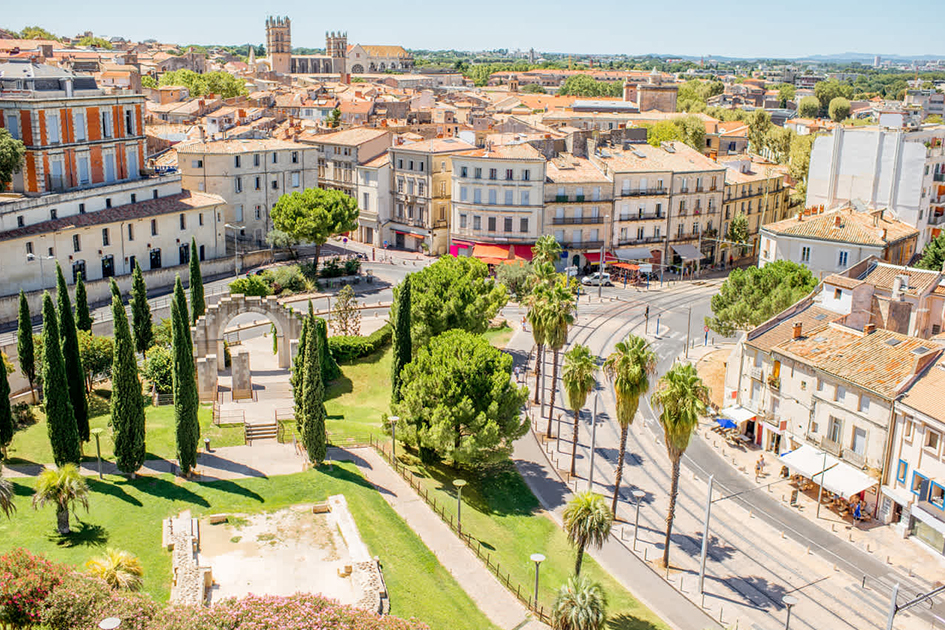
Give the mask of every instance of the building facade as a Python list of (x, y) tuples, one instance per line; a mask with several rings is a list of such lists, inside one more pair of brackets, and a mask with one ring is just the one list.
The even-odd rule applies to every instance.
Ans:
[(388, 223), (390, 218), (390, 185), (391, 177), (390, 158), (389, 154), (385, 153), (363, 164), (359, 164), (357, 168), (357, 197), (359, 208), (359, 226), (354, 238), (360, 242), (377, 247), (383, 247), (382, 226)]
[(599, 262), (601, 249), (612, 250), (614, 243), (611, 234), (616, 217), (614, 213), (613, 183), (589, 160), (563, 152), (547, 162), (543, 220), (545, 233), (552, 233), (565, 252), (567, 265), (580, 268)]

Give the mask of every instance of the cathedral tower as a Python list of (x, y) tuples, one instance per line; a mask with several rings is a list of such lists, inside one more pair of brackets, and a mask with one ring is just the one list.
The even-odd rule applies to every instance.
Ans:
[(278, 74), (289, 74), (291, 62), (291, 34), (290, 19), (286, 17), (270, 17), (266, 21), (266, 43), (271, 69)]
[(340, 32), (326, 32), (326, 54), (331, 58), (332, 72), (343, 75), (347, 72), (346, 68), (347, 48), (347, 34)]

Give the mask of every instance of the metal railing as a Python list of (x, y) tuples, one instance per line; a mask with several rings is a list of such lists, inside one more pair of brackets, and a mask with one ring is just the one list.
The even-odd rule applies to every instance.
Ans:
[(666, 195), (670, 191), (665, 187), (660, 187), (656, 188), (647, 188), (627, 189), (621, 190), (621, 196), (628, 197), (654, 195)]
[(650, 220), (654, 220), (666, 218), (662, 214), (650, 213), (645, 213), (643, 214), (623, 214), (619, 217), (618, 221), (629, 221)]
[(600, 224), (604, 222), (604, 216), (582, 216), (580, 217), (555, 217), (551, 220), (553, 225), (592, 224)]

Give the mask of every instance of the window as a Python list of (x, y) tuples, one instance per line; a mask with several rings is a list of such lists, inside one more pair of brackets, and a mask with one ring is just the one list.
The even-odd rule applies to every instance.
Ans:
[(187, 264), (190, 260), (190, 248), (189, 243), (182, 243), (179, 248), (179, 265)]
[(846, 268), (848, 263), (848, 251), (839, 251), (838, 258), (838, 268)]
[(834, 299), (839, 301), (842, 297), (843, 293), (841, 289), (837, 288), (834, 292)]
[(115, 274), (114, 259), (114, 255), (106, 255), (101, 259), (101, 263), (102, 277), (104, 278), (113, 277)]
[(488, 231), (493, 232), (497, 231), (496, 230), (496, 217), (488, 217)]
[(134, 231), (133, 226), (132, 224), (128, 224), (127, 229), (127, 237), (128, 241), (134, 241)]
[(866, 429), (854, 426), (851, 447), (854, 453), (861, 456), (865, 456), (866, 444)]
[(804, 246), (801, 253), (801, 263), (810, 263), (810, 255), (811, 251), (810, 247)]
[(272, 190), (278, 190), (278, 181), (277, 179), (273, 179), (271, 183), (271, 186)]
[(865, 395), (861, 395), (859, 405), (859, 411), (863, 413), (868, 413), (870, 406), (870, 401), (869, 397)]
[(513, 169), (506, 169), (505, 174), (505, 179), (508, 180), (513, 180)]
[(468, 167), (464, 166), (463, 165), (460, 169), (460, 176), (465, 179), (468, 175)]
[(159, 196), (157, 188), (152, 191), (152, 198), (154, 199), (158, 199)]
[(919, 501), (925, 500), (925, 497), (928, 491), (928, 478), (925, 476), (917, 472), (913, 472), (911, 487), (910, 489), (912, 493), (918, 496)]
[(460, 201), (467, 201), (468, 197), (468, 189), (464, 186), (460, 188)]
[(508, 217), (504, 218), (504, 231), (507, 232), (512, 232), (513, 230), (513, 220), (511, 217)]
[(243, 222), (243, 204), (238, 204), (234, 206), (234, 217), (235, 221), (239, 222)]
[(843, 422), (839, 419), (831, 416), (829, 419), (827, 434), (827, 439), (837, 443), (841, 442), (842, 436), (842, 428)]
[(81, 247), (80, 236), (78, 235), (73, 235), (72, 239), (74, 252), (79, 252), (81, 251)]
[(254, 216), (255, 220), (259, 221), (262, 217), (262, 211), (261, 206), (257, 205), (256, 204), (254, 211)]
[(504, 191), (504, 205), (513, 205), (514, 201), (514, 191), (510, 189)]
[(526, 217), (520, 219), (520, 232), (523, 233), (527, 233), (528, 231), (528, 218)]
[(85, 141), (87, 138), (86, 121), (85, 112), (77, 112), (75, 115), (75, 123), (74, 127), (75, 138), (77, 142)]
[(477, 179), (481, 179), (482, 177), (482, 170), (479, 166), (474, 169), (474, 178)]
[(241, 156), (239, 155), (235, 155), (234, 158), (234, 167), (237, 168), (241, 168)]
[(838, 385), (836, 390), (835, 399), (836, 401), (841, 403), (845, 401), (846, 391), (845, 387), (841, 385)]
[(494, 205), (498, 204), (497, 203), (497, 192), (495, 189), (491, 189), (487, 192), (489, 192), (489, 204)]
[(419, 163), (419, 171), (422, 172), (424, 171), (424, 162), (422, 161), (420, 162)]
[(278, 163), (278, 154), (275, 152), (273, 152), (272, 155), (272, 164), (274, 164)]
[(477, 203), (481, 203), (481, 189), (477, 188), (473, 190), (473, 202), (479, 204)]
[(234, 179), (235, 191), (237, 193), (241, 193), (243, 189), (242, 183), (242, 179), (238, 177)]
[(31, 242), (27, 242), (26, 245), (26, 251), (28, 256), (33, 254), (33, 243)]
[(158, 235), (158, 231), (156, 219), (151, 219), (150, 224), (151, 231), (151, 235), (154, 236)]
[(398, 164), (397, 168), (399, 169), (403, 169), (403, 159), (398, 159)]
[(203, 226), (204, 224), (203, 213), (199, 213), (198, 216), (198, 222), (199, 226)]
[(161, 249), (152, 249), (149, 253), (150, 265), (150, 269), (157, 269), (161, 268), (162, 264), (161, 259)]
[(130, 202), (133, 203), (131, 204), (136, 203), (136, 195), (137, 194), (133, 193), (131, 195)]
[(907, 416), (903, 416), (904, 424), (904, 436), (906, 440), (911, 441), (913, 437), (914, 427), (914, 423), (911, 417)]
[(74, 262), (72, 266), (72, 275), (73, 283), (77, 282), (78, 275), (81, 274), (83, 278), (87, 277), (86, 269), (86, 265), (84, 260), (79, 260)]
[(490, 168), (489, 171), (489, 179), (492, 180), (496, 180), (497, 178), (497, 169), (495, 168)]
[(179, 217), (179, 226), (181, 230), (185, 230), (186, 228), (186, 221), (185, 214), (180, 212)]
[(476, 230), (481, 230), (481, 217), (478, 215), (474, 215), (473, 218), (473, 229)]
[(941, 436), (939, 432), (927, 427), (925, 432), (924, 447), (929, 450), (937, 452), (939, 445)]
[(904, 460), (900, 459), (898, 463), (896, 477), (899, 482), (905, 484), (906, 480), (908, 468), (908, 463)]
[(530, 181), (530, 170), (526, 169), (525, 168), (522, 172), (522, 180), (525, 181)]
[(135, 135), (134, 116), (134, 111), (129, 109), (124, 111), (125, 119), (125, 130), (127, 136), (131, 136)]
[[(102, 138), (109, 138), (113, 137), (112, 114), (110, 109), (101, 110), (101, 120)], [(200, 165), (202, 168), (202, 160)]]
[(294, 188), (300, 188), (300, 172), (292, 172), (291, 175), (291, 186)]
[(260, 166), (261, 159), (259, 154), (254, 154), (253, 156), (254, 166), (258, 167), (259, 166)]
[(414, 162), (415, 161), (411, 160), (409, 162), (408, 170), (414, 170)]
[(525, 206), (530, 205), (530, 191), (526, 190), (521, 192), (520, 199), (521, 197), (521, 205)]
[(110, 242), (109, 237), (109, 229), (107, 228), (103, 228), (102, 231), (102, 243), (103, 247), (105, 247), (109, 246)]
[(111, 208), (112, 206), (112, 202), (111, 198), (106, 198), (105, 201), (105, 207), (107, 208)]
[(291, 163), (296, 164), (299, 162), (299, 158), (298, 151), (292, 151), (291, 154)]
[(464, 212), (459, 215), (460, 223), (460, 228), (466, 228), (467, 226), (467, 216)]
[(24, 221), (24, 217), (22, 215), (18, 215), (20, 216), (17, 216), (17, 227), (24, 227), (25, 223)]
[(7, 115), (5, 128), (9, 131), (13, 139), (21, 139), (19, 129), (19, 121), (17, 113), (9, 113)]
[(58, 112), (52, 112), (46, 111), (46, 121), (47, 143), (50, 144), (58, 144), (61, 142), (60, 133), (59, 116)]
[(933, 481), (930, 483), (928, 501), (939, 509), (945, 511), (945, 487)]

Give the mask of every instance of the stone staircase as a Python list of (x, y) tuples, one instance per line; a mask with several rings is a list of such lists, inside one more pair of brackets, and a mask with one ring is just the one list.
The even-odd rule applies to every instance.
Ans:
[(277, 440), (278, 436), (278, 424), (273, 420), (272, 422), (248, 423), (244, 425), (244, 442), (250, 445), (257, 440)]

